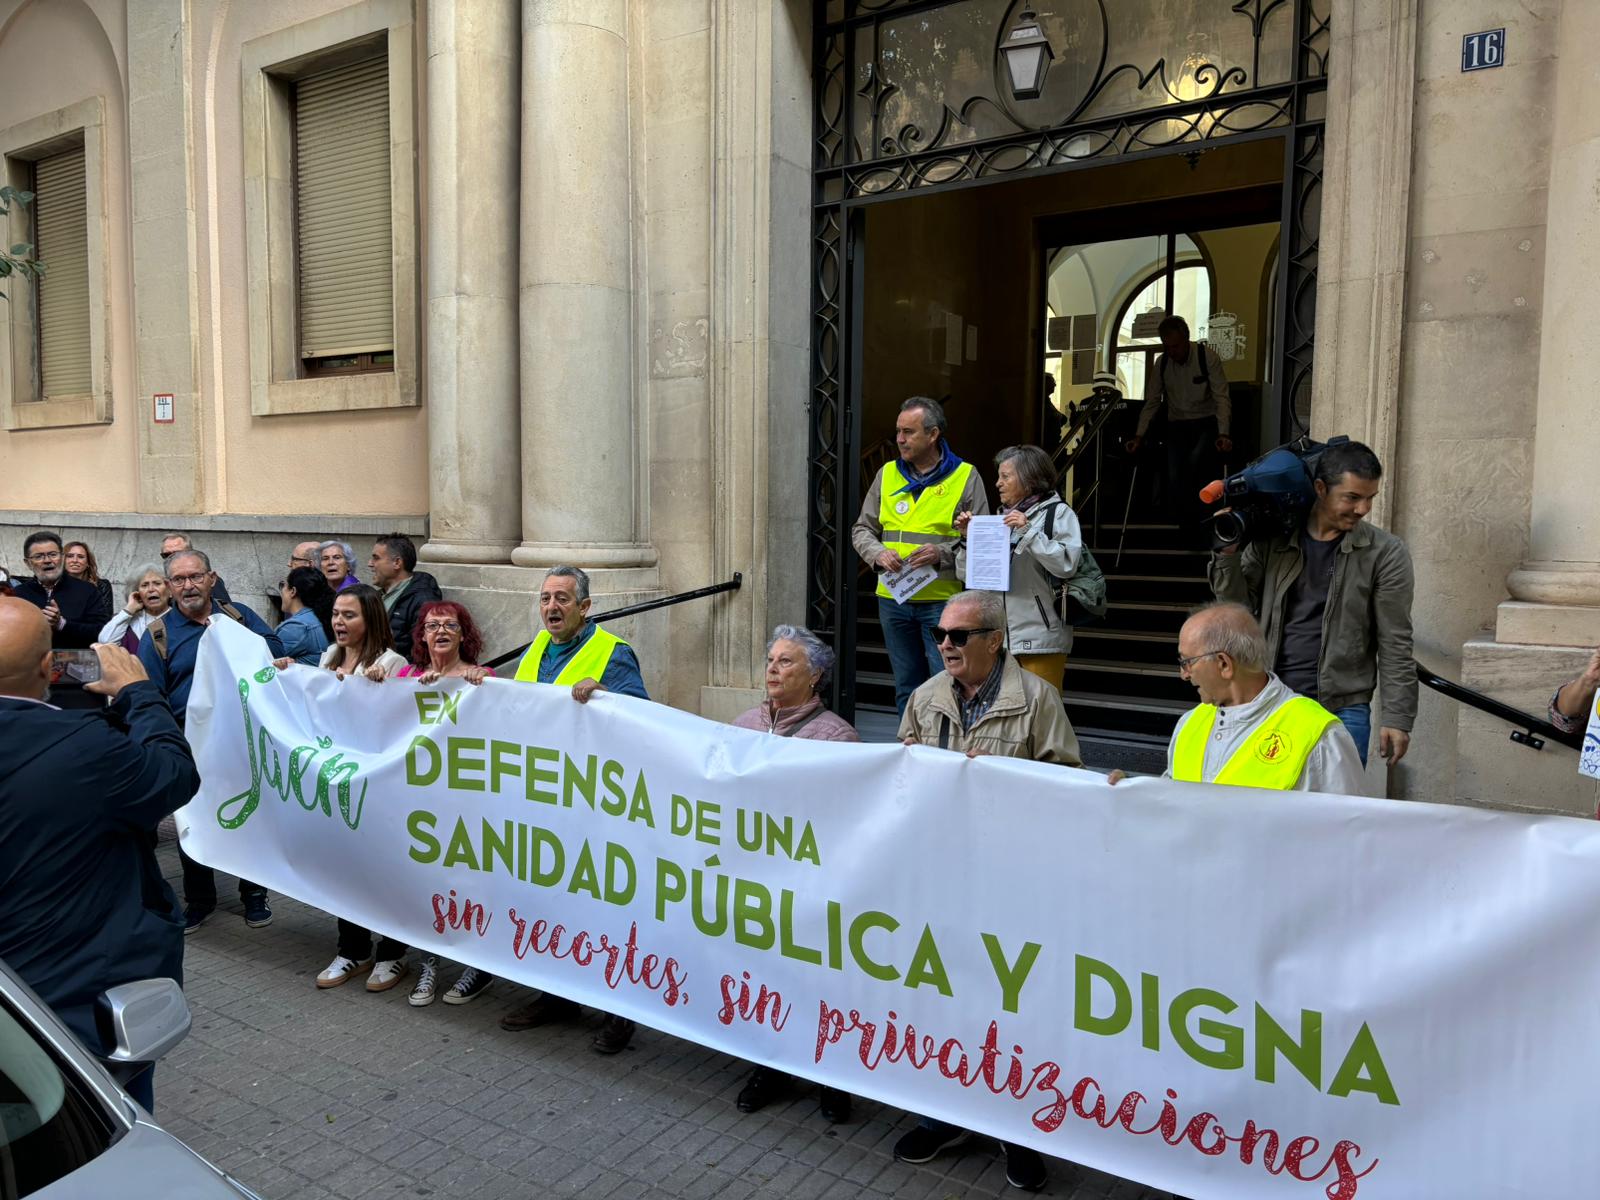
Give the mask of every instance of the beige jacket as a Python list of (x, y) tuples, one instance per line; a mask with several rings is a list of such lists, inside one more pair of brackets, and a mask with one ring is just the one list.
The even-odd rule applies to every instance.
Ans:
[(1021, 669), (1012, 655), (1006, 656), (999, 691), (992, 705), (968, 732), (962, 728), (953, 677), (943, 671), (917, 688), (908, 703), (897, 734), (902, 741), (912, 737), (920, 744), (963, 752), (974, 749), (983, 754), (1018, 758), (1077, 767), (1082, 765), (1077, 738), (1063, 707), (1060, 692), (1035, 675)]

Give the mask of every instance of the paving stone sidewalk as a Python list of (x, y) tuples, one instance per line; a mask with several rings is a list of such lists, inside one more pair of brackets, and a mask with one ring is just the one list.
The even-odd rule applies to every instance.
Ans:
[[(489, 1200), (493, 1197), (676, 1198), (928, 1198), (1024, 1195), (1006, 1185), (1002, 1158), (992, 1144), (918, 1168), (894, 1162), (891, 1147), (912, 1121), (900, 1111), (858, 1099), (852, 1123), (829, 1127), (818, 1114), (814, 1088), (795, 1086), (790, 1099), (752, 1116), (739, 1114), (732, 1103), (749, 1067), (719, 1053), (642, 1027), (629, 1050), (607, 1059), (588, 1048), (598, 1017), (522, 1033), (502, 1032), (497, 1019), (527, 995), (520, 987), (498, 981), (470, 1005), (409, 1008), (407, 983), (383, 994), (368, 994), (360, 982), (318, 992), (313, 977), (334, 956), (334, 919), (297, 902), (274, 895), (275, 923), (258, 931), (245, 927), (231, 879), (219, 875), (222, 908), (186, 945), (186, 990), (195, 1021), (190, 1037), (156, 1070), (157, 1116), (170, 1131), (269, 1200), (408, 1196)], [(1166, 1194), (1051, 1159), (1052, 1183), (1042, 1195), (1079, 1200), (1165, 1200)], [(179, 883), (176, 846), (168, 841), (158, 852), (169, 881)]]

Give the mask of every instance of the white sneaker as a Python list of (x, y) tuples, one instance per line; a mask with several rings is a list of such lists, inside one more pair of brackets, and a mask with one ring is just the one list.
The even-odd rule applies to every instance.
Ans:
[(372, 969), (374, 960), (369, 958), (359, 962), (343, 956), (336, 956), (327, 968), (316, 977), (316, 986), (320, 989), (332, 988), (344, 984), (353, 976)]
[(409, 968), (405, 960), (382, 960), (375, 964), (367, 981), (366, 990), (370, 992), (384, 992), (396, 986), (408, 973)]
[(412, 1007), (424, 1007), (433, 1003), (437, 995), (437, 960), (432, 956), (427, 956), (420, 965), (417, 982), (409, 997), (408, 1002)]

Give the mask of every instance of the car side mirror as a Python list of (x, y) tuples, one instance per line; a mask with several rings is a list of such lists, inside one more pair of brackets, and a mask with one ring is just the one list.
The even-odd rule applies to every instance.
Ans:
[(135, 981), (108, 989), (102, 997), (108, 1007), (115, 1050), (104, 1058), (109, 1063), (144, 1063), (156, 1061), (179, 1044), (190, 1030), (192, 1018), (182, 991), (177, 982), (167, 977)]

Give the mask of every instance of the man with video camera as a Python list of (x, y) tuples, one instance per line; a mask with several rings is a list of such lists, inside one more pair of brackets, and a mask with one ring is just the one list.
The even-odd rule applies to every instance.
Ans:
[(1392, 767), (1406, 755), (1419, 700), (1411, 617), (1414, 576), (1409, 553), (1401, 539), (1366, 522), (1383, 473), (1378, 457), (1362, 443), (1336, 440), (1317, 456), (1312, 485), (1315, 493), (1302, 527), (1214, 551), (1209, 580), (1216, 598), (1242, 603), (1258, 616), (1266, 636), (1274, 672), (1291, 690), (1319, 701), (1347, 726), (1365, 766), (1371, 734), (1373, 694), (1380, 693), (1379, 753)]

